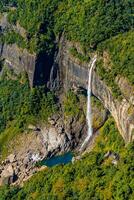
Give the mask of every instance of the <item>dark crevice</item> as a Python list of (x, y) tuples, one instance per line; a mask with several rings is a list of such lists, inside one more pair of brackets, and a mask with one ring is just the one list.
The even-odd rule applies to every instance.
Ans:
[(47, 85), (50, 80), (50, 75), (51, 71), (54, 61), (54, 57), (56, 49), (56, 47), (53, 48), (55, 49), (53, 49), (51, 54), (49, 55), (45, 52), (40, 53), (37, 57), (35, 67), (35, 69), (33, 81), (33, 86), (36, 86)]

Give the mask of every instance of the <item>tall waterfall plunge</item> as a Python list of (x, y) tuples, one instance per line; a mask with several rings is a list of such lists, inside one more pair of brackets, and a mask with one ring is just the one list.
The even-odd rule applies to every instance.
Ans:
[(81, 151), (82, 149), (89, 140), (92, 135), (92, 117), (91, 102), (91, 95), (92, 87), (91, 89), (92, 81), (92, 72), (94, 68), (97, 58), (97, 56), (93, 56), (95, 57), (92, 59), (90, 64), (89, 65), (90, 68), (89, 69), (88, 83), (87, 96), (87, 114), (86, 116), (88, 128), (87, 136), (85, 140), (80, 149)]

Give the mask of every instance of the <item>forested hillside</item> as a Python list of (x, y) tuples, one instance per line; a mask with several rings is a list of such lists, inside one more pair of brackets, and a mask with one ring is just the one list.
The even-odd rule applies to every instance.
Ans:
[[(98, 83), (94, 84), (94, 90), (97, 95), (93, 97), (94, 103), (97, 114), (93, 124), (98, 125), (93, 130), (98, 136), (96, 137), (93, 150), (81, 156), (80, 160), (74, 162), (67, 165), (56, 166), (37, 173), (22, 186), (0, 186), (0, 200), (100, 200), (134, 200), (134, 163), (133, 159), (134, 145), (132, 141), (134, 136), (134, 54), (134, 47), (133, 43), (134, 37), (134, 0), (0, 0), (0, 164), (15, 148), (15, 140), (21, 136), (32, 133), (36, 136), (40, 134), (45, 133), (44, 129), (48, 131), (51, 126), (52, 128), (50, 132), (54, 132), (55, 125), (59, 131), (57, 136), (61, 137), (67, 132), (64, 141), (64, 145), (66, 150), (66, 142), (75, 147), (79, 145), (79, 141), (75, 141), (75, 134), (80, 133), (77, 139), (80, 140), (85, 132), (86, 114), (86, 86), (80, 84), (87, 80), (82, 80), (72, 87), (68, 92), (66, 91), (70, 84), (71, 80), (77, 83), (77, 78), (80, 79), (80, 72), (86, 73), (87, 68), (92, 60), (93, 56), (97, 54), (96, 68), (94, 68), (94, 75)], [(50, 156), (61, 152), (61, 145), (55, 150), (53, 146), (45, 141), (48, 147), (47, 152)], [(27, 60), (27, 64), (22, 71), (22, 73), (14, 72), (17, 67), (11, 65), (20, 63), (24, 65), (24, 60)], [(49, 86), (55, 84), (53, 74), (59, 84), (55, 91)], [(37, 86), (34, 82), (34, 78), (40, 78), (43, 84)], [(79, 77), (74, 78), (72, 71), (76, 73)], [(121, 134), (129, 138), (123, 140)], [(33, 82), (33, 84), (30, 84), (29, 75)], [(42, 80), (45, 76), (49, 81)], [(59, 120), (62, 125), (58, 128)], [(49, 139), (54, 140), (53, 134)], [(0, 167), (0, 180), (2, 171)], [(40, 79), (35, 81), (40, 84)], [(6, 56), (2, 56), (3, 51)], [(8, 165), (8, 160), (4, 162)], [(97, 105), (100, 109), (96, 109)], [(46, 134), (42, 139), (46, 138)], [(72, 145), (70, 140), (73, 140)], [(31, 128), (29, 131), (29, 124)]]
[[(88, 48), (95, 49), (99, 43), (120, 33), (126, 32), (132, 29), (133, 21), (133, 2), (128, 0), (125, 1), (121, 0), (116, 1), (112, 0), (108, 1), (101, 0), (89, 1), (82, 1), (74, 0), (76, 1), (56, 0), (52, 1), (48, 0), (47, 1), (27, 0), (22, 1), (18, 0), (16, 8), (11, 11), (9, 7), (9, 21), (15, 24), (18, 19), (20, 25), (24, 27), (27, 31), (28, 35), (27, 42), (34, 48), (30, 50), (37, 51), (36, 46), (34, 45), (39, 45), (40, 48), (43, 48), (41, 44), (45, 41), (47, 45), (58, 33), (58, 35), (64, 31), (66, 35), (70, 40), (80, 41), (83, 46)], [(5, 5), (9, 2), (9, 5), (16, 5), (13, 1), (5, 1)]]

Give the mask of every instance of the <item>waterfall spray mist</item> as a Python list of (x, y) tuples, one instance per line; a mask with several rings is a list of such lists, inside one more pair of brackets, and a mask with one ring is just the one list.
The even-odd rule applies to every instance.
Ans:
[(91, 94), (92, 88), (91, 90), (92, 80), (92, 72), (94, 68), (97, 58), (97, 56), (96, 56), (92, 59), (94, 60), (91, 60), (89, 72), (88, 84), (87, 93), (87, 114), (86, 116), (88, 128), (87, 136), (84, 142), (81, 147), (82, 150), (83, 147), (89, 140), (92, 135), (92, 117), (91, 102)]

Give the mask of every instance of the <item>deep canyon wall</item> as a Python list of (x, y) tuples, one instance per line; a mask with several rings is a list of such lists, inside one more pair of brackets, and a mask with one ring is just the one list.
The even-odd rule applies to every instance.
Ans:
[(1, 57), (5, 59), (4, 61), (7, 66), (12, 69), (13, 69), (16, 74), (20, 73), (21, 72), (27, 72), (31, 87), (33, 85), (33, 81), (35, 70), (36, 63), (36, 59), (35, 55), (29, 54), (27, 50), (25, 49), (23, 50), (17, 47), (17, 45), (15, 44), (12, 45), (0, 44), (0, 47)]
[[(123, 95), (123, 99), (121, 100), (115, 99), (111, 91), (105, 83), (104, 80), (103, 82), (94, 70), (92, 77), (92, 92), (94, 96), (95, 96), (101, 101), (105, 108), (109, 110), (111, 114), (114, 118), (120, 132), (126, 143), (129, 142), (134, 139), (134, 111), (133, 113), (134, 99), (133, 88), (130, 87), (125, 80), (120, 79), (119, 81), (119, 85), (121, 89)], [(64, 40), (64, 39), (60, 42), (62, 42), (61, 48), (59, 51), (59, 61), (60, 79), (61, 79), (65, 89), (67, 89), (71, 87), (82, 87), (87, 88), (88, 72), (88, 64), (83, 64), (79, 63), (77, 59), (74, 58), (70, 55), (69, 50), (71, 46), (71, 43)], [(125, 96), (126, 91), (129, 87), (129, 94)]]
[[(40, 84), (44, 83), (48, 85), (52, 89), (63, 87), (66, 90), (72, 87), (80, 87), (87, 88), (88, 74), (88, 64), (84, 64), (80, 62), (70, 54), (69, 50), (72, 46), (72, 44), (64, 39), (64, 37), (62, 37), (59, 43), (59, 50), (54, 59), (55, 59), (54, 64), (52, 59), (51, 63), (48, 59), (45, 54), (39, 56), (32, 54), (30, 54), (27, 50), (18, 48), (15, 44), (12, 45), (0, 44), (0, 56), (5, 59), (5, 63), (10, 67), (13, 68), (16, 73), (19, 73), (23, 71), (26, 71), (28, 75), (30, 84), (31, 86)], [(92, 78), (92, 91), (93, 95), (97, 97), (102, 103), (104, 107), (108, 109), (115, 120), (119, 130), (126, 142), (128, 142), (134, 139), (134, 114), (133, 110), (134, 104), (134, 89), (125, 79), (121, 78), (118, 80), (118, 84), (122, 92), (123, 98), (122, 100), (115, 99), (111, 91), (107, 85), (101, 79), (94, 70)], [(5, 28), (8, 25), (5, 18), (0, 21), (1, 30)]]
[[(47, 84), (49, 81), (50, 73), (53, 62), (53, 58), (54, 56), (53, 54), (48, 56), (45, 52), (37, 54), (38, 53), (32, 53), (25, 49), (19, 47), (15, 44), (9, 44), (3, 43), (0, 39), (0, 58), (4, 59), (5, 64), (10, 68), (13, 69), (16, 74), (23, 72), (27, 72), (29, 80), (30, 86), (32, 87), (35, 85), (40, 85)], [(7, 19), (7, 15), (6, 13), (2, 16), (0, 16), (0, 37), (9, 30), (9, 31), (12, 30), (21, 35), (25, 40), (27, 36), (26, 30), (22, 27), (21, 27), (17, 21), (17, 26), (9, 24), (8, 20)]]

